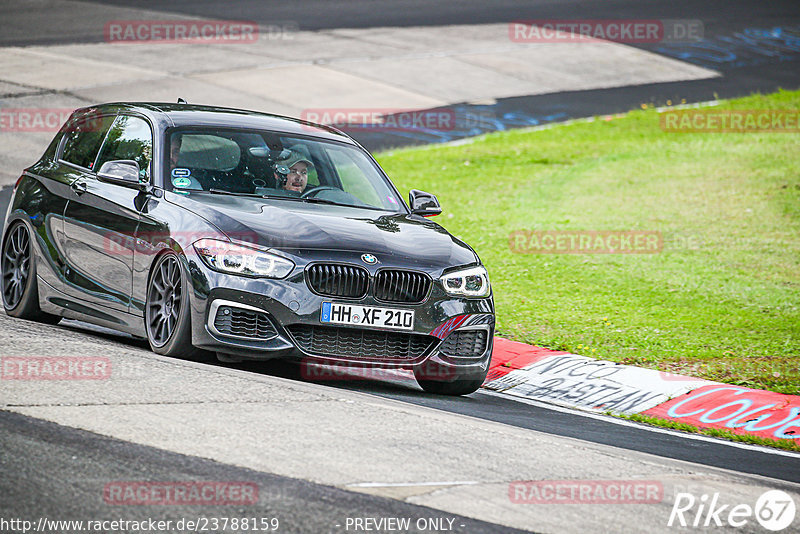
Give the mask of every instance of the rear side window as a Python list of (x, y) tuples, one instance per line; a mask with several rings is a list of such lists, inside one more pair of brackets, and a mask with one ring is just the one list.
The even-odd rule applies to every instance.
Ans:
[(60, 159), (84, 168), (91, 169), (104, 138), (114, 120), (114, 116), (105, 116), (99, 117), (95, 115), (68, 124), (64, 137), (63, 151)]
[(100, 155), (97, 161), (97, 170), (99, 170), (105, 162), (117, 160), (132, 160), (138, 163), (140, 171), (140, 179), (146, 179), (150, 176), (149, 169), (152, 158), (153, 136), (148, 122), (140, 117), (121, 115), (116, 119), (107, 136), (106, 140), (101, 149)]

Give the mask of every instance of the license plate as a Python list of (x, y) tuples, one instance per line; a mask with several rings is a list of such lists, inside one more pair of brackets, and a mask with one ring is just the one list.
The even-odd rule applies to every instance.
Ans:
[(414, 323), (414, 310), (382, 308), (367, 306), (323, 302), (321, 312), (321, 322), (325, 323), (355, 325), (374, 328), (378, 328), (412, 330)]

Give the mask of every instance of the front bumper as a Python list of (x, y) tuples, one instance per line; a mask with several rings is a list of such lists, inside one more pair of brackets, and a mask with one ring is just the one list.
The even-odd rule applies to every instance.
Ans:
[[(446, 294), (439, 284), (434, 282), (427, 298), (420, 304), (389, 304), (376, 300), (370, 295), (360, 299), (343, 299), (318, 295), (311, 291), (306, 283), (303, 267), (297, 267), (290, 276), (282, 280), (250, 278), (218, 272), (208, 268), (198, 257), (188, 257), (188, 267), (192, 288), (190, 299), (192, 318), (192, 342), (197, 347), (246, 360), (293, 359), (344, 365), (364, 365), (412, 369), (430, 363), (457, 369), (459, 375), (478, 375), (485, 371), (490, 361), (494, 328), (494, 308), (492, 298), (457, 298)], [(413, 331), (370, 328), (370, 332), (416, 335), (415, 340), (426, 344), (426, 349), (414, 357), (400, 359), (339, 353), (335, 354), (312, 352), (298, 340), (296, 333), (301, 325), (325, 328), (332, 326), (320, 321), (322, 302), (339, 302), (368, 306), (415, 310), (415, 320)], [(241, 309), (256, 313), (265, 313), (274, 327), (274, 333), (268, 340), (225, 334), (215, 327), (216, 313), (221, 306)], [(485, 350), (465, 357), (449, 354), (442, 350), (450, 334), (480, 329), (486, 336)], [(336, 324), (336, 329), (349, 329), (346, 334), (362, 329)]]

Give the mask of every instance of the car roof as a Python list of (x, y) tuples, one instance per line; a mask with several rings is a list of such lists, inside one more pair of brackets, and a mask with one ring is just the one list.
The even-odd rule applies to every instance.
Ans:
[(291, 134), (306, 135), (356, 144), (349, 136), (335, 128), (285, 116), (241, 109), (177, 103), (139, 102), (117, 102), (97, 105), (79, 110), (95, 113), (114, 113), (122, 111), (130, 111), (137, 112), (149, 117), (164, 128), (187, 126), (228, 127), (274, 131)]

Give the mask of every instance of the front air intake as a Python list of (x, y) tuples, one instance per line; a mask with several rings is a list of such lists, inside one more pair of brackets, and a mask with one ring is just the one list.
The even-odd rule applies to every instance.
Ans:
[(290, 333), (300, 348), (307, 353), (314, 355), (336, 357), (349, 360), (362, 360), (391, 362), (416, 360), (424, 355), (436, 338), (427, 335), (384, 331), (298, 324), (287, 327)]
[(453, 332), (443, 341), (438, 350), (442, 355), (454, 358), (476, 358), (482, 356), (486, 350), (488, 339), (488, 332), (483, 329), (471, 329), (469, 330), (457, 330)]
[(219, 334), (243, 338), (250, 338), (258, 340), (266, 340), (276, 337), (278, 334), (273, 324), (266, 313), (262, 312), (224, 305), (218, 307), (214, 321), (214, 327)]

